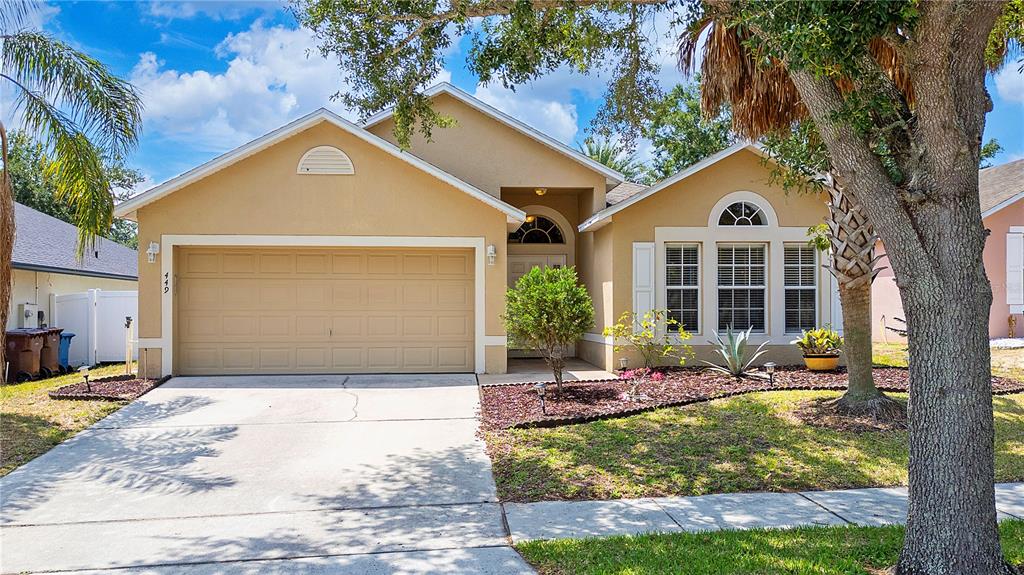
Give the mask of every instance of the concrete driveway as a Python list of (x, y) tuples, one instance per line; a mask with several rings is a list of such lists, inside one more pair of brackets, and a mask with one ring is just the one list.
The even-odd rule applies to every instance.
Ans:
[(527, 573), (532, 571), (510, 547), (484, 446), (476, 436), (478, 395), (474, 376), (269, 376), (176, 378), (0, 480), (0, 568), (4, 572), (125, 569), (148, 573)]

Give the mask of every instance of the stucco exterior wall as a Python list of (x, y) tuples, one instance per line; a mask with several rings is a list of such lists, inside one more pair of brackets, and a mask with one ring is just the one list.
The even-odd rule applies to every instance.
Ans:
[(50, 296), (85, 292), (90, 289), (98, 289), (116, 291), (135, 291), (138, 287), (138, 282), (134, 280), (124, 280), (65, 274), (15, 269), (12, 274), (12, 294), (9, 314), (6, 329), (16, 328), (18, 324), (18, 304), (33, 303), (45, 312), (46, 322), (52, 326), (53, 311), (50, 305)]
[[(330, 124), (321, 123), (216, 173), (137, 210), (140, 246), (159, 241), (164, 234), (380, 236), (481, 237), (486, 245), (494, 245), (497, 252), (496, 264), (485, 267), (485, 335), (504, 336), (501, 320), (506, 276), (506, 216), (496, 209)], [(161, 253), (156, 263), (148, 263), (140, 253), (139, 326), (141, 338), (161, 338), (162, 322), (171, 320), (161, 316)], [(336, 146), (350, 156), (356, 174), (347, 176), (297, 175), (297, 162), (308, 149), (321, 145)], [(489, 352), (486, 362), (490, 368), (504, 371), (504, 363)]]
[[(983, 219), (983, 223), (990, 232), (983, 253), (984, 266), (992, 288), (993, 299), (989, 317), (989, 338), (1008, 337), (1008, 322), (1010, 311), (1007, 301), (1006, 250), (1006, 236), (1011, 226), (1024, 226), (1024, 201), (1019, 201)], [(884, 325), (897, 326), (903, 325), (892, 321), (893, 317), (905, 318), (899, 292), (892, 269), (887, 267), (878, 274), (872, 289), (873, 340), (885, 342), (904, 342), (905, 339), (884, 328)], [(1017, 324), (1016, 337), (1024, 335), (1024, 316), (1016, 314)], [(876, 248), (876, 254), (885, 256), (885, 248), (880, 242)], [(879, 265), (889, 266), (887, 258), (882, 258)]]
[[(416, 134), (411, 141), (410, 151), (421, 158), (497, 197), (501, 197), (501, 188), (506, 187), (591, 188), (597, 191), (590, 199), (587, 216), (604, 207), (605, 176), (573, 160), (549, 147), (445, 94), (440, 94), (432, 100), (435, 111), (455, 120), (456, 125), (448, 128), (433, 128), (431, 142)], [(368, 128), (373, 134), (398, 144), (393, 133), (394, 122), (389, 118)]]
[[(655, 242), (655, 229), (661, 227), (706, 227), (710, 212), (723, 197), (737, 191), (755, 192), (768, 201), (774, 209), (780, 226), (805, 228), (823, 222), (828, 212), (823, 198), (810, 195), (786, 194), (783, 190), (768, 184), (769, 172), (756, 154), (745, 149), (613, 215), (611, 224), (587, 234), (595, 244), (601, 244), (603, 236), (606, 244), (595, 246), (594, 257), (610, 270), (607, 277), (601, 282), (607, 291), (601, 311), (605, 325), (612, 323), (622, 313), (632, 308), (633, 242)], [(772, 337), (772, 352), (763, 359), (784, 363), (800, 362), (800, 353), (790, 351), (789, 340)], [(826, 273), (819, 273), (818, 296), (819, 317), (824, 324), (831, 316), (829, 283)], [(713, 338), (712, 329), (718, 327), (705, 325), (704, 333), (690, 340), (699, 358), (710, 359), (710, 348), (706, 339)], [(594, 349), (587, 351), (589, 357), (606, 358), (610, 355)], [(610, 369), (618, 366), (617, 362), (605, 362), (603, 367)], [(630, 355), (621, 351), (614, 354), (615, 358)], [(710, 262), (702, 262), (702, 269), (708, 271)], [(639, 358), (631, 358), (630, 365), (636, 366)], [(782, 321), (776, 311), (774, 321)], [(610, 349), (609, 343), (599, 344)], [(600, 333), (600, 321), (595, 333)]]

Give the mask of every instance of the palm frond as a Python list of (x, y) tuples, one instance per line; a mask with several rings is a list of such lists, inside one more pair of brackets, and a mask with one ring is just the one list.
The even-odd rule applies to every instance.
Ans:
[(102, 63), (58, 40), (38, 31), (21, 31), (5, 36), (0, 54), (0, 72), (24, 91), (31, 91), (41, 94), (73, 121), (94, 144), (118, 154), (124, 154), (135, 146), (140, 129), (142, 109), (141, 99), (132, 85), (110, 73)]
[(0, 4), (0, 34), (8, 34), (28, 26), (31, 15), (38, 11), (38, 4), (30, 0), (3, 0)]
[(53, 158), (46, 168), (47, 176), (53, 179), (58, 198), (73, 207), (79, 235), (78, 256), (83, 254), (88, 244), (98, 235), (107, 231), (111, 225), (113, 209), (113, 197), (103, 169), (101, 153), (75, 125), (71, 118), (47, 100), (42, 94), (22, 88), (18, 93), (15, 101), (18, 108), (22, 110), (23, 125), (27, 131), (42, 136), (46, 147), (52, 151)]

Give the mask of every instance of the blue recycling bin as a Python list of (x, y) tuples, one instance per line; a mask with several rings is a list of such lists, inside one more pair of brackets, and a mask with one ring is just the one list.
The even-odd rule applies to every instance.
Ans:
[(69, 364), (69, 358), (71, 339), (77, 334), (66, 331), (61, 333), (58, 354), (59, 367), (62, 371), (67, 372), (71, 371), (71, 366)]

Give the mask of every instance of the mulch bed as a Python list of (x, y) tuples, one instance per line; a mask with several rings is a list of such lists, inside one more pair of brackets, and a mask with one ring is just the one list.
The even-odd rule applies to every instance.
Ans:
[[(786, 390), (844, 390), (847, 384), (846, 371), (841, 368), (834, 372), (812, 372), (801, 367), (780, 367), (775, 374), (774, 385), (759, 377), (734, 378), (709, 368), (667, 368), (663, 382), (644, 382), (638, 389), (639, 398), (632, 400), (626, 396), (631, 384), (626, 381), (579, 382), (564, 382), (562, 397), (556, 400), (554, 384), (547, 385), (546, 414), (542, 413), (538, 396), (532, 384), (481, 387), (482, 428), (490, 430), (533, 427), (550, 427), (632, 415), (659, 408), (685, 405), (754, 392)], [(907, 392), (908, 372), (906, 368), (877, 368), (873, 370), (876, 386), (884, 391)], [(1024, 382), (993, 376), (993, 394), (1002, 394), (1024, 392)]]
[(94, 400), (121, 401), (134, 400), (161, 384), (165, 380), (141, 379), (133, 375), (120, 375), (90, 380), (88, 390), (84, 382), (80, 382), (66, 385), (51, 391), (48, 394), (51, 399), (72, 400)]

